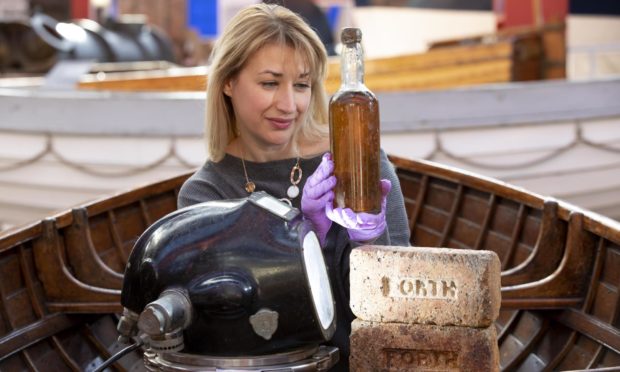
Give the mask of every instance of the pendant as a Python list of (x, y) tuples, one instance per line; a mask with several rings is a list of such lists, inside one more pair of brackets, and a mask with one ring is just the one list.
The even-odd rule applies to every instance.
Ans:
[(299, 188), (295, 185), (291, 185), (287, 190), (287, 196), (292, 199), (296, 198), (299, 194)]
[(254, 192), (255, 188), (255, 184), (251, 181), (247, 181), (245, 185), (245, 190), (249, 193), (250, 193)]

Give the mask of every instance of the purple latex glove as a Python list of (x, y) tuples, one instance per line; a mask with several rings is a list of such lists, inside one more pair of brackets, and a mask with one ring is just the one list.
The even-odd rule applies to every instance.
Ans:
[(321, 162), (313, 174), (307, 180), (303, 189), (301, 201), (301, 210), (305, 219), (309, 220), (312, 224), (322, 247), (324, 245), (326, 236), (331, 226), (332, 222), (325, 214), (326, 205), (331, 205), (334, 198), (334, 194), (333, 190), (336, 184), (336, 177), (333, 176), (334, 164), (330, 153), (324, 154)]
[(361, 213), (357, 213), (349, 208), (333, 208), (332, 203), (326, 204), (325, 212), (328, 218), (333, 221), (346, 228), (349, 236), (351, 240), (361, 242), (371, 242), (380, 236), (386, 230), (386, 212), (387, 196), (391, 188), (391, 182), (386, 179), (381, 179), (382, 203), (380, 214)]

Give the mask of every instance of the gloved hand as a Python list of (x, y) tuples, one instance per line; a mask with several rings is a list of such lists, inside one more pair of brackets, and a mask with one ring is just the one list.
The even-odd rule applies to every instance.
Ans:
[(386, 215), (387, 196), (391, 188), (391, 182), (386, 179), (381, 179), (382, 203), (380, 214), (361, 213), (357, 213), (349, 208), (333, 208), (332, 203), (326, 205), (325, 211), (328, 218), (346, 228), (349, 236), (351, 240), (361, 242), (371, 242), (380, 236), (386, 230)]
[(324, 154), (321, 162), (313, 174), (307, 180), (303, 189), (301, 201), (301, 210), (305, 219), (309, 220), (312, 224), (322, 246), (324, 246), (326, 236), (331, 226), (332, 222), (325, 214), (326, 205), (331, 205), (334, 198), (334, 194), (333, 190), (336, 184), (336, 178), (333, 174), (334, 164), (330, 153)]

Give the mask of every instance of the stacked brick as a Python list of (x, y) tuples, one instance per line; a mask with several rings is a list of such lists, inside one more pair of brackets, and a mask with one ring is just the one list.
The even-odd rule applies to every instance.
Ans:
[(497, 255), (492, 252), (454, 249), (371, 246), (364, 246), (352, 251), (350, 260), (351, 308), (357, 319), (352, 323), (350, 366), (351, 371), (493, 371), (499, 370), (499, 354), (494, 321), (498, 318), (501, 299), (500, 286), (500, 264)]

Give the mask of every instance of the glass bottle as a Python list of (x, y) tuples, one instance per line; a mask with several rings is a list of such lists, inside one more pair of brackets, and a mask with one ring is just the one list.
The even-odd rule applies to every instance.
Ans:
[(361, 41), (362, 34), (360, 28), (344, 28), (340, 37), (343, 47), (341, 55), (341, 86), (331, 99), (329, 105), (330, 140), (331, 150), (335, 166), (334, 173), (338, 181), (335, 191), (335, 206), (343, 208), (347, 207), (356, 212), (379, 213), (381, 209), (380, 166), (380, 131), (379, 106), (376, 97), (364, 84), (364, 65)]

